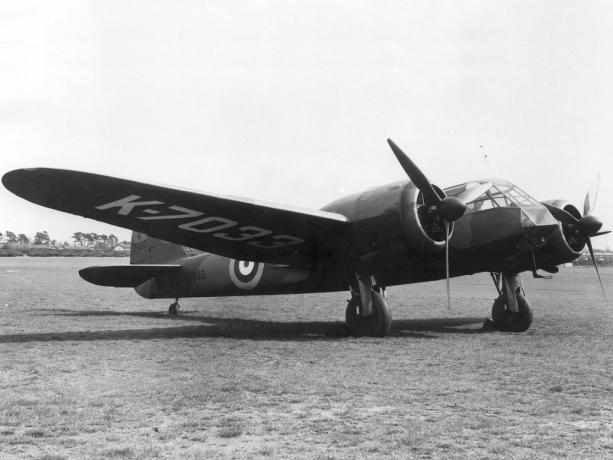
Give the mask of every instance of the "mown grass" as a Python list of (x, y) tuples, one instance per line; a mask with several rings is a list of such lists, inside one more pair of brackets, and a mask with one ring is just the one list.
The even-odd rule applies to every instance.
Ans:
[[(343, 324), (345, 294), (248, 298), (182, 300), (183, 315), (172, 319), (164, 314), (168, 301), (149, 302), (126, 290), (99, 289), (78, 280), (75, 270), (95, 260), (35, 260), (1, 265), (0, 306), (4, 306), (0, 334), (2, 377), (0, 381), (0, 452), (18, 458), (429, 458), (604, 458), (613, 456), (612, 316), (589, 269), (565, 269), (552, 281), (525, 280), (535, 317), (533, 327), (525, 335), (481, 331), (495, 293), (485, 275), (453, 280), (454, 304), (452, 312), (446, 310), (444, 289), (439, 282), (388, 290), (396, 320), (390, 337), (383, 339), (347, 337)], [(613, 271), (603, 270), (607, 289), (613, 285)]]

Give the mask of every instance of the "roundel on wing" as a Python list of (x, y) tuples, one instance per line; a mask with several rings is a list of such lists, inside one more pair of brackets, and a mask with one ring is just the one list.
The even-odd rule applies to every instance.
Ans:
[(230, 277), (234, 285), (239, 288), (245, 290), (250, 290), (256, 287), (262, 276), (264, 264), (258, 262), (246, 261), (241, 261), (233, 259), (230, 259), (229, 270)]

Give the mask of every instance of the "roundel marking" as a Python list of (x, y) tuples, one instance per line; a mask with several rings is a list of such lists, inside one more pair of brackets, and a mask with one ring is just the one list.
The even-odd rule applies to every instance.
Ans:
[(230, 259), (229, 270), (230, 277), (234, 285), (239, 288), (245, 290), (250, 290), (256, 287), (262, 277), (264, 264), (257, 262), (234, 260), (236, 259)]

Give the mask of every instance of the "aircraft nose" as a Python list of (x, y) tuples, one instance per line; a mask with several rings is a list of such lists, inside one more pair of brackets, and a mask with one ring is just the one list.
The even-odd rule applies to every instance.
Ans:
[(545, 207), (536, 207), (532, 208), (522, 208), (521, 213), (521, 224), (522, 232), (527, 240), (536, 248), (540, 247), (546, 243), (550, 234), (558, 227), (558, 222), (548, 211)]

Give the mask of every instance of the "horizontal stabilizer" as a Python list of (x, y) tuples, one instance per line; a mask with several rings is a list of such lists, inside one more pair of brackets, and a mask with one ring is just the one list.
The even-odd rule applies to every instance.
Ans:
[(102, 286), (123, 287), (135, 287), (154, 277), (164, 274), (181, 271), (181, 265), (173, 265), (165, 264), (163, 265), (132, 265), (110, 266), (93, 266), (85, 268), (79, 271), (80, 276), (85, 280), (93, 284)]

